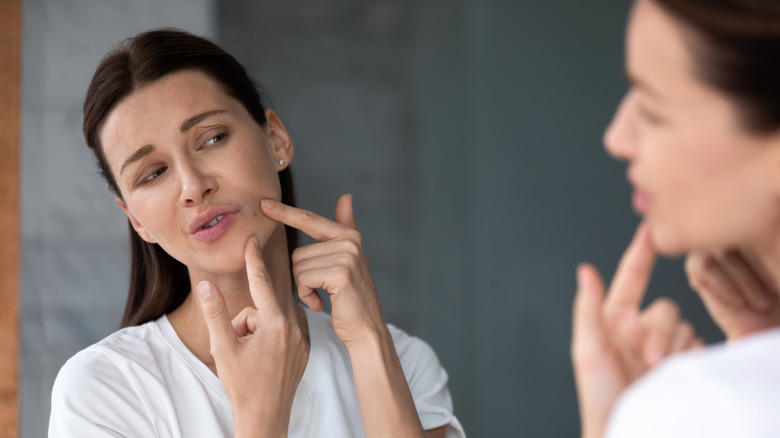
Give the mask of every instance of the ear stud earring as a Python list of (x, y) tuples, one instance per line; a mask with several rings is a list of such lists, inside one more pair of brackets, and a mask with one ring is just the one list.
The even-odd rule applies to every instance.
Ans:
[(283, 159), (279, 159), (278, 162), (279, 167), (284, 166), (285, 162), (285, 160)]

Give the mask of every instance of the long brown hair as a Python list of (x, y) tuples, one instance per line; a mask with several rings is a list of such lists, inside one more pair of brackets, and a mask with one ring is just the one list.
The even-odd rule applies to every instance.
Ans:
[(653, 0), (672, 16), (683, 23), (686, 34), (687, 44), (693, 55), (695, 72), (704, 82), (723, 92), (735, 102), (742, 126), (755, 133), (775, 133), (780, 127), (780, 0)]
[[(232, 56), (210, 41), (192, 34), (174, 29), (162, 29), (141, 33), (124, 41), (114, 50), (106, 55), (97, 67), (87, 92), (83, 108), (83, 131), (87, 144), (93, 152), (102, 175), (115, 195), (122, 198), (122, 194), (108, 166), (100, 141), (99, 135), (103, 124), (110, 113), (124, 98), (143, 85), (182, 70), (197, 70), (213, 78), (228, 95), (239, 101), (262, 128), (266, 125), (265, 110), (265, 99), (242, 65)], [(187, 267), (168, 254), (158, 245), (147, 243), (139, 237), (128, 220), (131, 255), (131, 266), (128, 296), (121, 326), (123, 327), (145, 323), (172, 311), (184, 301), (191, 289)], [(295, 204), (291, 171), (289, 166), (279, 173), (282, 201), (290, 206)], [(299, 246), (299, 235), (295, 229), (285, 227), (289, 254)]]

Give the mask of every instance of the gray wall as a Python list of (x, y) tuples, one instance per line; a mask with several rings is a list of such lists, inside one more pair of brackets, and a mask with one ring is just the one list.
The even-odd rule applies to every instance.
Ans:
[[(575, 436), (579, 428), (568, 354), (575, 265), (581, 260), (592, 260), (609, 277), (638, 220), (630, 211), (623, 165), (608, 158), (601, 148), (601, 133), (626, 86), (622, 73), (622, 33), (628, 5), (625, 1), (349, 0), (270, 2), (150, 1), (25, 0), (24, 61), (22, 376), (22, 436), (44, 436), (50, 387), (57, 370), (70, 355), (114, 330), (122, 311), (126, 283), (125, 221), (96, 173), (80, 135), (80, 107), (86, 85), (99, 57), (118, 40), (142, 29), (171, 24), (211, 36), (239, 58), (269, 91), (274, 105), (296, 142), (295, 173), (300, 205), (330, 217), (338, 195), (349, 191), (355, 196), (356, 213), (388, 320), (431, 343), (449, 372), (456, 412), (470, 436)], [(721, 338), (686, 285), (678, 260), (661, 263), (651, 289), (678, 297), (686, 314), (709, 341)]]

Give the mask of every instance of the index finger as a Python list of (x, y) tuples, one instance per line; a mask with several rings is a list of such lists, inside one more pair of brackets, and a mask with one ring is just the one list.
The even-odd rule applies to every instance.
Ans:
[(245, 259), (250, 292), (254, 304), (260, 316), (257, 323), (261, 324), (270, 319), (282, 316), (282, 311), (272, 285), (271, 278), (266, 269), (256, 238), (254, 236), (245, 244)]
[(318, 215), (310, 211), (297, 208), (269, 199), (263, 199), (261, 202), (261, 211), (268, 217), (284, 224), (300, 230), (309, 236), (319, 241), (323, 241), (335, 239), (342, 234), (347, 227)]
[(636, 231), (631, 242), (621, 258), (609, 289), (605, 304), (605, 309), (608, 313), (625, 309), (639, 310), (645, 294), (656, 259), (656, 255), (650, 243), (649, 227), (646, 222), (642, 222)]

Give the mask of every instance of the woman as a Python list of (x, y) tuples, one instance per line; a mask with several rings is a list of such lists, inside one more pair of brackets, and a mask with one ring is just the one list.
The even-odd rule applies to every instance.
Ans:
[[(578, 290), (574, 306), (572, 353), (580, 406), (583, 437), (696, 437), (780, 437), (780, 424), (775, 417), (780, 407), (780, 340), (778, 294), (780, 275), (780, 66), (780, 4), (775, 0), (637, 0), (630, 18), (627, 35), (627, 71), (632, 84), (604, 138), (608, 153), (629, 163), (628, 178), (634, 187), (633, 206), (645, 218), (623, 259), (608, 293), (642, 299), (656, 253), (672, 255), (690, 251), (700, 252), (688, 261), (692, 285), (698, 289), (711, 316), (727, 335), (729, 344), (710, 347), (671, 359), (629, 387), (634, 378), (615, 348), (627, 334), (621, 328), (607, 325), (604, 319), (604, 290), (597, 272), (587, 264), (578, 269)], [(750, 285), (746, 299), (735, 299), (726, 291), (733, 285)], [(773, 287), (762, 288), (756, 279), (769, 277)], [(767, 267), (764, 275), (752, 267)], [(716, 254), (714, 259), (699, 254)]]
[[(446, 374), (428, 345), (385, 323), (352, 212), (351, 196), (339, 198), (334, 222), (294, 207), (289, 167), (294, 155), (293, 143), (278, 116), (263, 106), (263, 101), (242, 66), (234, 58), (207, 40), (180, 31), (162, 30), (136, 35), (101, 61), (89, 87), (84, 106), (84, 134), (115, 197), (129, 219), (132, 256), (130, 290), (121, 330), (76, 355), (59, 372), (52, 395), (51, 436), (155, 436), (159, 437), (230, 436), (355, 436), (456, 437), (464, 434), (453, 414)], [(331, 296), (332, 316), (318, 313), (323, 304), (315, 289), (325, 289)], [(296, 250), (298, 229), (320, 242)], [(293, 285), (301, 301), (314, 311), (297, 305)]]

